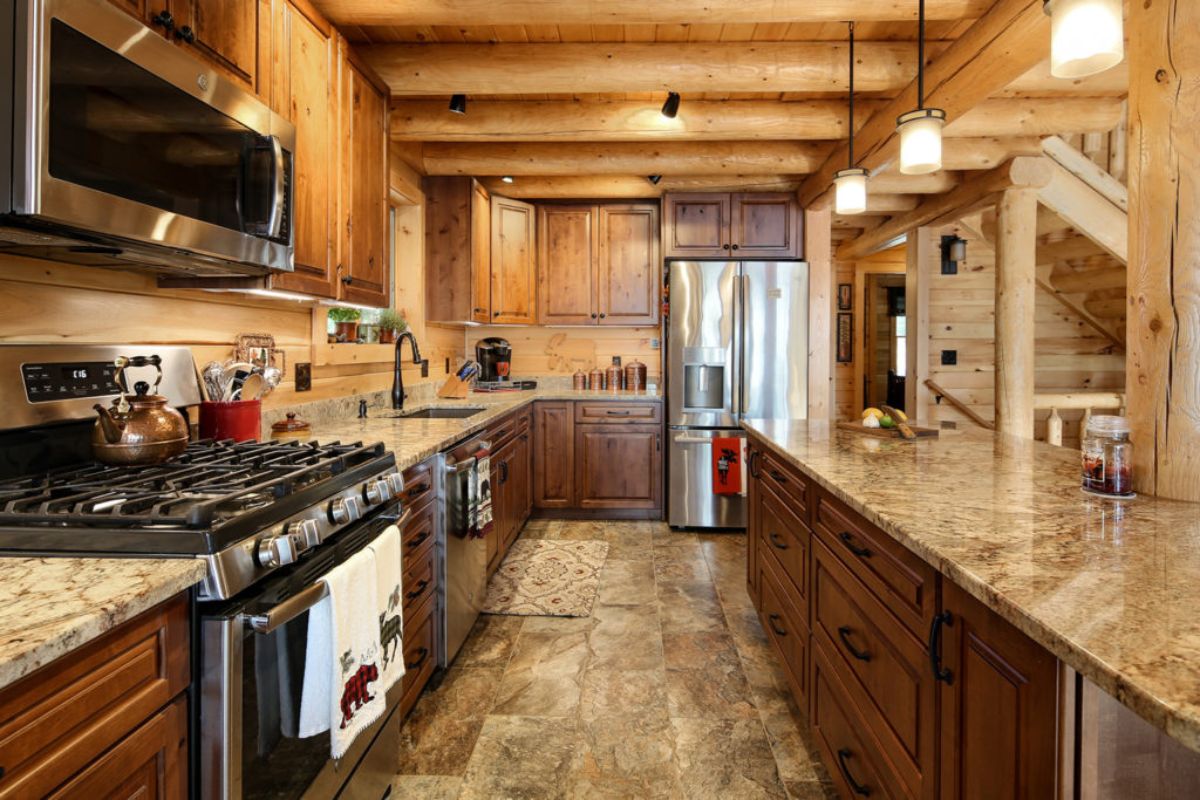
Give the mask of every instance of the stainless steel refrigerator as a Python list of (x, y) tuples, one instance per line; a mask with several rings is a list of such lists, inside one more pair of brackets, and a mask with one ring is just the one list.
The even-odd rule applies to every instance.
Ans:
[(669, 310), (666, 325), (669, 463), (668, 523), (680, 527), (744, 527), (747, 522), (747, 500), (741, 495), (714, 493), (712, 440), (725, 436), (745, 437), (738, 423), (745, 418), (804, 418), (807, 410), (808, 266), (803, 262), (725, 262), (677, 261), (668, 263)]

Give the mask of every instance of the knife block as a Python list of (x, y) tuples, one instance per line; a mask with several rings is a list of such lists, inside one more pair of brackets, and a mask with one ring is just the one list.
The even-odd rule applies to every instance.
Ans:
[(470, 384), (469, 380), (462, 380), (457, 377), (452, 375), (446, 381), (438, 391), (437, 396), (444, 399), (465, 399), (468, 395), (470, 388)]

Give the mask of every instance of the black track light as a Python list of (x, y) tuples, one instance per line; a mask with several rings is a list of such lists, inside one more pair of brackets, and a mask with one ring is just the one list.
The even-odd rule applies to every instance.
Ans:
[(449, 110), (454, 113), (459, 114), (465, 114), (467, 106), (466, 94), (453, 94), (449, 104)]
[(676, 117), (679, 109), (681, 99), (680, 94), (673, 92), (669, 92), (668, 97), (662, 107), (661, 112), (664, 117), (672, 119)]
[(651, 175), (647, 176), (647, 180), (653, 184), (653, 185), (657, 185), (662, 179), (662, 175)]

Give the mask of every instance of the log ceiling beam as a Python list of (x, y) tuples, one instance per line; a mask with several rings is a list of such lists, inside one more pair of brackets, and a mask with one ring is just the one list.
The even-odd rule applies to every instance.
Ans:
[[(510, 0), (502, 3), (486, 0), (314, 0), (321, 12), (338, 26), (462, 26), (466, 20), (473, 25), (655, 25), (843, 22), (846, 18), (847, 0), (807, 0), (803, 2), (781, 2), (777, 0), (658, 0), (604, 0), (600, 2), (564, 2), (560, 0)], [(916, 21), (916, 4), (886, 0), (853, 0), (854, 18), (859, 21)], [(992, 0), (928, 0), (926, 13), (929, 20), (953, 20), (978, 17), (990, 7)]]
[[(1048, 20), (1044, 12), (1042, 0), (997, 0), (993, 7), (940, 55), (935, 56), (925, 71), (926, 106), (944, 108), (950, 121), (955, 120), (1029, 70), (1045, 57), (1048, 44)], [(856, 137), (856, 149), (861, 167), (874, 169), (893, 160), (898, 144), (895, 128), (897, 116), (917, 107), (917, 83), (914, 79), (895, 99), (872, 115)], [(808, 207), (827, 194), (835, 173), (848, 163), (844, 145), (837, 148), (824, 165), (806, 180), (798, 194), (802, 206)]]
[(1110, 254), (1125, 264), (1128, 260), (1128, 216), (1126, 212), (1112, 203), (1109, 199), (1054, 160), (1050, 160), (1051, 181), (1039, 190), (1039, 201), (1078, 231), (1088, 237)]
[[(746, 175), (809, 174), (823, 163), (833, 144), (826, 142), (780, 141), (718, 142), (627, 142), (591, 143), (535, 142), (467, 143), (426, 142), (423, 146), (423, 172), (429, 175), (513, 176), (632, 175), (704, 175), (737, 174)], [(1039, 139), (1027, 137), (1015, 139), (947, 139), (943, 157), (946, 170), (988, 170), (1014, 157), (1041, 153)]]
[[(831, 140), (847, 138), (847, 109), (843, 99), (784, 102), (771, 100), (739, 101), (686, 101), (673, 121), (660, 115), (661, 103), (633, 101), (596, 102), (554, 101), (471, 101), (466, 115), (448, 113), (445, 100), (398, 100), (392, 104), (390, 131), (392, 141), (625, 141), (688, 140)], [(946, 126), (946, 137), (983, 137), (1046, 136), (1062, 132), (1104, 132), (1116, 128), (1121, 120), (1122, 100), (1114, 98), (1003, 99), (985, 101)], [(883, 104), (879, 101), (862, 101), (858, 118), (860, 128), (869, 113)]]

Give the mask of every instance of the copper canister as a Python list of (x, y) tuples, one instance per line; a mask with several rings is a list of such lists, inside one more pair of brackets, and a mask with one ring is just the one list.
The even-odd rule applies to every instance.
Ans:
[(636, 360), (627, 364), (624, 371), (625, 377), (625, 389), (628, 391), (645, 391), (647, 380), (647, 370), (646, 365)]
[(577, 370), (572, 377), (572, 388), (575, 390), (586, 390), (588, 386), (588, 375), (581, 370)]
[(612, 363), (607, 369), (605, 374), (606, 382), (606, 388), (611, 391), (620, 391), (623, 387), (623, 381), (624, 377), (621, 362), (620, 356), (613, 356)]
[(588, 389), (595, 390), (600, 390), (604, 388), (605, 384), (605, 373), (597, 367), (589, 371), (588, 380)]

